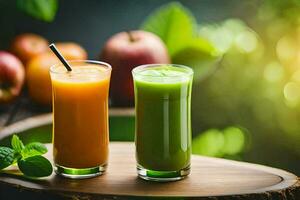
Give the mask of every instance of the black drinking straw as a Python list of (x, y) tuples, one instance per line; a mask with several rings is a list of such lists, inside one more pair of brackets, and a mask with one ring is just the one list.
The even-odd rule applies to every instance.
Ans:
[(49, 45), (49, 47), (53, 52), (59, 59), (63, 64), (68, 71), (72, 71), (72, 69), (68, 62), (67, 61), (58, 50), (53, 43)]

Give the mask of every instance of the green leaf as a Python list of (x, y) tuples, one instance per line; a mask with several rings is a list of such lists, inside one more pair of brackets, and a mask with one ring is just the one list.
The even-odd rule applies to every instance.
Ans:
[(196, 36), (195, 33), (197, 25), (194, 17), (190, 11), (184, 7), (180, 3), (174, 2), (176, 3), (171, 3), (161, 7), (154, 11), (151, 15), (147, 17), (143, 24), (142, 23), (141, 29), (151, 32), (159, 36), (163, 41), (166, 45), (171, 57), (180, 49), (186, 46), (187, 41)]
[(194, 69), (194, 79), (198, 80), (203, 78), (207, 75), (214, 69), (218, 66), (218, 61), (221, 57), (212, 45), (206, 40), (199, 38), (190, 41), (184, 48), (180, 49), (177, 53), (173, 55), (172, 60), (173, 63), (186, 65)]
[(22, 153), (20, 152), (24, 149), (24, 145), (22, 141), (21, 141), (17, 135), (13, 135), (11, 142), (11, 145), (14, 150), (18, 153)]
[(30, 177), (44, 177), (49, 176), (51, 175), (53, 170), (52, 165), (49, 160), (48, 160), (42, 156), (38, 155), (36, 156), (30, 157), (23, 159), (19, 160), (18, 163), (19, 168), (24, 175)]
[(23, 149), (21, 153), (24, 159), (25, 158), (30, 157), (38, 155), (43, 155), (43, 154), (47, 153), (48, 150), (47, 149), (45, 145), (41, 143), (37, 142), (32, 142), (34, 143), (27, 144), (24, 149)]
[(12, 165), (14, 161), (14, 157), (15, 151), (13, 149), (6, 147), (0, 147), (0, 170), (5, 168), (11, 165), (11, 163)]
[(194, 77), (198, 80), (202, 78), (215, 68), (212, 67), (217, 67), (216, 62), (220, 56), (220, 54), (208, 39), (205, 39), (198, 34), (198, 27), (195, 18), (190, 11), (179, 3), (170, 3), (154, 11), (144, 22), (141, 27), (143, 30), (151, 32), (159, 36), (166, 45), (169, 53), (171, 57), (173, 63), (186, 65), (192, 67), (194, 71)]
[(58, 1), (56, 0), (17, 0), (17, 5), (20, 10), (29, 15), (35, 18), (43, 21), (50, 22), (54, 20), (55, 15), (57, 11), (58, 5)]

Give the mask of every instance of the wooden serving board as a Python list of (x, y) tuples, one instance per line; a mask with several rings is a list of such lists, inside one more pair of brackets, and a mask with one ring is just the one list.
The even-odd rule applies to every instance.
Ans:
[[(130, 142), (112, 142), (110, 145), (110, 158), (107, 174), (95, 178), (80, 180), (71, 180), (60, 177), (54, 174), (51, 177), (40, 180), (30, 180), (10, 175), (0, 175), (0, 199), (15, 199), (10, 197), (14, 196), (17, 200), (17, 196), (24, 198), (27, 195), (31, 199), (53, 199), (57, 200), (62, 199), (72, 199), (76, 200), (81, 199), (91, 200), (96, 199), (135, 199), (164, 198), (162, 197), (177, 198), (184, 197), (188, 199), (256, 199), (300, 199), (300, 184), (298, 178), (294, 175), (288, 172), (282, 170), (259, 165), (222, 159), (197, 156), (192, 156), (192, 170), (189, 177), (181, 181), (165, 183), (148, 182), (137, 178), (135, 165), (134, 150), (134, 144)], [(45, 156), (52, 160), (52, 145), (48, 144), (50, 152)]]

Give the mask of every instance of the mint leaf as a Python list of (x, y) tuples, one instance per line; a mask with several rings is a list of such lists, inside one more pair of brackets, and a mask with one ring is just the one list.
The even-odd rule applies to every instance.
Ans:
[(56, 0), (17, 0), (17, 6), (20, 10), (29, 15), (37, 19), (49, 22), (53, 21), (58, 7), (58, 1)]
[(168, 50), (171, 57), (180, 49), (186, 46), (187, 41), (196, 36), (196, 30), (197, 26), (195, 18), (189, 10), (185, 8), (179, 3), (175, 2), (176, 3), (171, 3), (161, 7), (155, 10), (151, 15), (147, 17), (143, 24), (142, 23), (141, 29), (151, 32), (159, 36), (163, 41), (166, 45)]
[(24, 158), (25, 158), (38, 155), (42, 155), (46, 153), (47, 153), (48, 150), (47, 149), (45, 145), (41, 143), (37, 142), (32, 142), (34, 143), (27, 144), (24, 149), (23, 149), (21, 153), (23, 157)]
[(24, 149), (24, 145), (22, 141), (21, 141), (17, 135), (13, 135), (11, 142), (11, 145), (14, 150), (18, 153), (19, 153)]
[(15, 151), (13, 149), (6, 147), (0, 147), (0, 170), (5, 168), (11, 165), (11, 163), (12, 165), (14, 161), (14, 157)]
[(32, 177), (45, 177), (51, 175), (53, 170), (52, 165), (49, 160), (48, 160), (42, 156), (38, 155), (37, 156), (29, 157), (18, 161), (18, 165), (20, 170), (25, 176)]

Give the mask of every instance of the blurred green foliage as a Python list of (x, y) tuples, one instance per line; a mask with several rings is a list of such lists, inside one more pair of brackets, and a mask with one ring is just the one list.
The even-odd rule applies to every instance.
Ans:
[(199, 34), (211, 41), (218, 50), (224, 53), (219, 69), (209, 80), (195, 85), (194, 90), (195, 94), (193, 100), (193, 108), (199, 112), (194, 113), (194, 123), (198, 121), (197, 130), (205, 130), (212, 127), (224, 127), (236, 124), (249, 131), (249, 138), (245, 137), (250, 146), (242, 155), (242, 159), (285, 168), (300, 173), (299, 163), (300, 155), (300, 58), (300, 3), (289, 0), (287, 1), (265, 1), (258, 7), (257, 12), (248, 23), (239, 19), (228, 19), (218, 23), (203, 24), (199, 26)]
[[(141, 28), (147, 31), (155, 33), (158, 36), (163, 40), (167, 47), (170, 55), (172, 56), (179, 50), (183, 48), (187, 45), (188, 40), (192, 40), (195, 36), (196, 30), (196, 20), (190, 11), (189, 11), (180, 4), (176, 2), (174, 2), (161, 7), (154, 11), (145, 21), (142, 25)], [(207, 48), (213, 48), (208, 43)]]
[(180, 3), (174, 2), (163, 6), (155, 10), (151, 15), (146, 18), (141, 27), (141, 29), (154, 33), (160, 37), (165, 44), (171, 57), (173, 63), (188, 65), (194, 69), (194, 76), (196, 80), (200, 79), (208, 72), (210, 67), (214, 66), (215, 62), (220, 55), (220, 54), (214, 46), (210, 42), (199, 35), (198, 30), (198, 25), (194, 16), (187, 8), (183, 7)]
[(192, 145), (193, 153), (196, 154), (209, 156), (220, 157), (236, 156), (242, 153), (246, 145), (246, 135), (240, 128), (236, 127), (228, 127), (223, 130), (214, 129), (210, 129), (200, 134), (193, 138)]
[[(197, 154), (238, 159), (260, 163), (288, 169), (300, 174), (300, 167), (299, 163), (300, 157), (300, 4), (298, 0), (267, 0), (256, 2), (254, 15), (246, 20), (234, 18), (214, 23), (202, 23), (195, 25), (198, 29), (196, 34), (197, 38), (201, 38), (202, 44), (209, 44), (215, 50), (202, 49), (198, 51), (189, 47), (180, 53), (172, 53), (172, 62), (191, 66), (196, 71), (205, 65), (204, 61), (212, 55), (216, 61), (218, 57), (215, 53), (222, 54), (222, 59), (214, 64), (218, 66), (217, 71), (207, 79), (200, 81), (196, 78), (193, 89), (192, 107), (193, 131), (193, 152)], [(166, 12), (167, 6), (171, 9), (179, 8), (191, 18), (192, 14), (185, 8), (177, 4), (170, 4), (157, 10), (146, 20), (146, 24), (160, 12)], [(145, 29), (156, 33), (155, 27), (152, 29), (144, 25)], [(172, 27), (176, 27), (176, 22), (172, 22)], [(178, 34), (183, 29), (178, 26)], [(175, 30), (168, 34), (176, 34)], [(189, 39), (185, 43), (189, 45)], [(210, 69), (215, 65), (209, 65)], [(200, 72), (199, 76), (206, 71)]]
[(214, 156), (221, 157), (222, 155), (222, 150), (224, 143), (224, 136), (222, 132), (216, 129), (210, 129), (206, 131), (194, 138), (192, 142), (192, 149), (194, 154), (204, 155), (209, 156)]
[(58, 0), (17, 0), (17, 6), (20, 10), (36, 19), (47, 22), (51, 22), (53, 21), (57, 11), (58, 7)]

